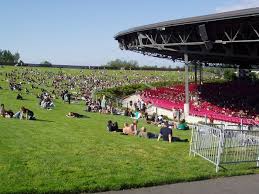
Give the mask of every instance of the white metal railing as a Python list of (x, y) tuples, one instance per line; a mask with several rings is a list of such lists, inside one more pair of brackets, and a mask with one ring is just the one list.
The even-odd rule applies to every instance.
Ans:
[(259, 166), (259, 131), (239, 130), (225, 129), (225, 127), (221, 126), (195, 125), (192, 130), (192, 135), (190, 147), (190, 154), (197, 155), (203, 158), (212, 163), (216, 166), (216, 171), (217, 173), (221, 164), (237, 163), (246, 162), (257, 162), (257, 166)]

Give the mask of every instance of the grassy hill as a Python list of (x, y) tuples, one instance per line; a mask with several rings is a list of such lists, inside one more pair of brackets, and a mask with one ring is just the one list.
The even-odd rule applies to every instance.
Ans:
[[(0, 69), (0, 84), (3, 88), (0, 92), (0, 103), (4, 103), (7, 108), (17, 112), (22, 105), (34, 111), (37, 121), (22, 121), (14, 119), (0, 118), (0, 193), (63, 193), (87, 191), (91, 192), (109, 190), (114, 190), (162, 184), (205, 179), (222, 176), (228, 176), (255, 173), (259, 171), (251, 167), (255, 164), (230, 165), (216, 175), (214, 166), (208, 162), (198, 157), (189, 157), (189, 143), (168, 143), (128, 136), (124, 136), (117, 133), (107, 133), (106, 124), (108, 120), (118, 121), (120, 126), (125, 122), (132, 122), (131, 118), (122, 116), (104, 115), (97, 113), (88, 113), (84, 111), (85, 107), (82, 103), (68, 105), (59, 100), (55, 100), (56, 107), (52, 110), (45, 110), (39, 107), (38, 100), (35, 95), (22, 93), (25, 100), (21, 101), (16, 100), (17, 92), (8, 90), (8, 83), (4, 79), (4, 75), (8, 68)], [(80, 119), (72, 119), (65, 116), (69, 111), (77, 112), (88, 117)], [(174, 131), (174, 135), (183, 138), (190, 138), (190, 131)], [(159, 129), (140, 120), (139, 126), (145, 126), (150, 131), (158, 133)]]

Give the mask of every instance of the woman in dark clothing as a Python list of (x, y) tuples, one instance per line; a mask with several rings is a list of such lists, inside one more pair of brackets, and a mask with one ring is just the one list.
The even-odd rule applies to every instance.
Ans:
[(107, 124), (107, 130), (110, 132), (122, 132), (122, 129), (119, 129), (118, 124), (119, 123), (115, 122), (113, 123), (110, 119)]

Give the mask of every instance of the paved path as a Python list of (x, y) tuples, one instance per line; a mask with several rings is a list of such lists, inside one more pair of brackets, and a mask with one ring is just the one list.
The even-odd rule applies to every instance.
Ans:
[(213, 179), (209, 180), (192, 182), (186, 183), (181, 183), (168, 185), (160, 186), (145, 188), (136, 189), (120, 191), (103, 192), (103, 194), (160, 194), (259, 194), (259, 175), (247, 175), (249, 176), (244, 176), (224, 178)]

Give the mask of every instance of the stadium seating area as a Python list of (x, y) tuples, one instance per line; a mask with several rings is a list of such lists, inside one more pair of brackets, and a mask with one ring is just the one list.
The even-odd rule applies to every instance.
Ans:
[[(235, 81), (237, 82), (221, 83), (213, 83), (200, 85), (190, 84), (190, 114), (194, 116), (208, 117), (212, 120), (217, 120), (235, 123), (252, 124), (259, 124), (258, 116), (259, 114), (259, 107), (256, 102), (258, 102), (259, 98), (259, 89), (258, 85), (247, 82), (243, 82)], [(159, 107), (171, 110), (174, 108), (177, 109), (183, 109), (185, 100), (184, 85), (176, 85), (171, 87), (163, 88), (151, 89), (147, 90), (142, 93), (142, 98), (145, 102), (149, 102)]]

